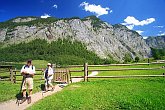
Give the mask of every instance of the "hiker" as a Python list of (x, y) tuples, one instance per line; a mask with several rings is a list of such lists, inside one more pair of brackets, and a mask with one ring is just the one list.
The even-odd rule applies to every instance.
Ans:
[[(27, 64), (22, 67), (21, 72), (21, 73), (23, 77), (23, 81), (22, 86), (23, 97), (20, 103), (21, 104), (26, 101), (27, 98), (28, 105), (29, 104), (31, 103), (31, 98), (33, 87), (33, 77), (35, 73), (35, 66), (32, 65), (32, 60), (31, 59), (27, 61)], [(28, 93), (29, 96), (26, 98), (26, 91), (27, 87), (29, 91), (29, 95)]]
[(47, 67), (44, 73), (45, 83), (45, 91), (48, 91), (48, 87), (51, 87), (53, 92), (54, 88), (54, 87), (52, 83), (51, 84), (53, 77), (54, 74), (51, 63), (49, 63), (48, 62)]

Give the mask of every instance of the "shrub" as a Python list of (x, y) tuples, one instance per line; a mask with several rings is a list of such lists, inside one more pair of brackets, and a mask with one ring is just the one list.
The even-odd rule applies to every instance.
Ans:
[(135, 62), (139, 62), (140, 59), (137, 55), (135, 58)]

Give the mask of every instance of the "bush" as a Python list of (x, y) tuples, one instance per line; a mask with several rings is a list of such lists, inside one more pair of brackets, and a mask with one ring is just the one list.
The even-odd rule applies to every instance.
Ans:
[(135, 62), (139, 62), (140, 59), (137, 55), (135, 58)]
[(130, 54), (128, 52), (126, 55), (125, 53), (124, 62), (125, 63), (127, 63), (132, 61), (132, 58)]

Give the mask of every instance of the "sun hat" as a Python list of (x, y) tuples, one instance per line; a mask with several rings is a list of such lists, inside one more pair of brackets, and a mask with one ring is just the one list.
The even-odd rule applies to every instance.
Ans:
[(47, 66), (51, 66), (51, 63), (48, 63)]

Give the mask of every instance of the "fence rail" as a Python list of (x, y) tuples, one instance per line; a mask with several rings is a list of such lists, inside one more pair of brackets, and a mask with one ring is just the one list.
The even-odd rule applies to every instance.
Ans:
[(142, 77), (165, 77), (165, 75), (124, 75), (122, 76), (86, 76), (89, 78), (129, 78)]
[[(163, 62), (165, 60), (162, 60), (162, 62), (157, 62), (145, 63), (139, 63), (125, 64), (111, 64), (97, 65), (88, 65), (88, 67), (101, 67), (114, 66), (132, 66), (141, 65), (145, 65), (158, 64), (165, 64), (165, 62)], [(83, 65), (70, 65), (66, 67), (70, 68), (83, 67), (85, 66)]]
[(142, 63), (126, 64), (116, 64), (100, 65), (88, 65), (88, 63), (86, 63), (83, 65), (77, 65), (77, 66), (75, 65), (69, 66), (70, 68), (77, 67), (82, 67), (85, 69), (81, 70), (72, 70), (69, 72), (84, 72), (84, 76), (71, 76), (71, 80), (73, 78), (84, 78), (84, 81), (88, 81), (88, 78), (129, 78), (144, 77), (165, 77), (165, 74), (163, 73), (160, 75), (128, 75), (112, 76), (88, 76), (88, 72), (97, 71), (123, 71), (138, 70), (156, 70), (165, 69), (164, 67), (154, 68), (124, 68), (108, 69), (89, 69), (89, 67), (101, 67), (116, 66), (127, 66), (142, 65), (158, 64), (165, 64), (164, 62), (153, 62), (151, 63)]
[[(85, 80), (83, 81), (88, 81), (88, 78), (127, 78), (144, 77), (163, 77), (165, 76), (164, 73), (163, 73), (159, 75), (128, 75), (112, 76), (88, 76), (88, 73), (94, 71), (119, 71), (142, 70), (156, 70), (165, 69), (164, 67), (152, 68), (120, 68), (104, 69), (89, 69), (89, 67), (99, 67), (122, 66), (128, 66), (143, 65), (160, 64), (165, 64), (165, 62), (153, 62), (149, 63), (141, 63), (125, 64), (115, 64), (99, 65), (88, 65), (88, 63), (86, 63), (83, 65), (69, 65), (68, 67), (64, 68), (60, 67), (56, 67), (55, 71), (56, 75), (55, 81), (59, 81), (60, 78), (61, 80), (61, 82), (68, 82), (69, 84), (70, 80), (72, 83), (72, 78), (82, 78)], [(21, 72), (19, 71), (21, 70), (14, 69), (13, 71), (13, 67), (10, 65), (5, 66), (1, 65), (0, 64), (0, 68), (8, 68), (10, 73), (10, 75), (8, 79), (0, 79), (0, 81), (10, 80), (11, 81), (15, 83), (17, 82), (15, 81), (22, 81), (18, 79), (16, 78), (22, 76), (21, 74), (16, 74)], [(81, 72), (85, 73), (81, 76), (72, 76), (72, 73), (79, 73), (77, 72)], [(37, 73), (35, 74), (36, 76), (43, 75), (43, 69), (36, 69), (36, 71), (40, 71), (42, 73)], [(69, 70), (72, 68), (79, 68), (81, 67), (84, 69), (76, 70)], [(35, 81), (40, 80), (45, 80), (42, 78), (37, 78), (39, 79), (34, 79)]]

